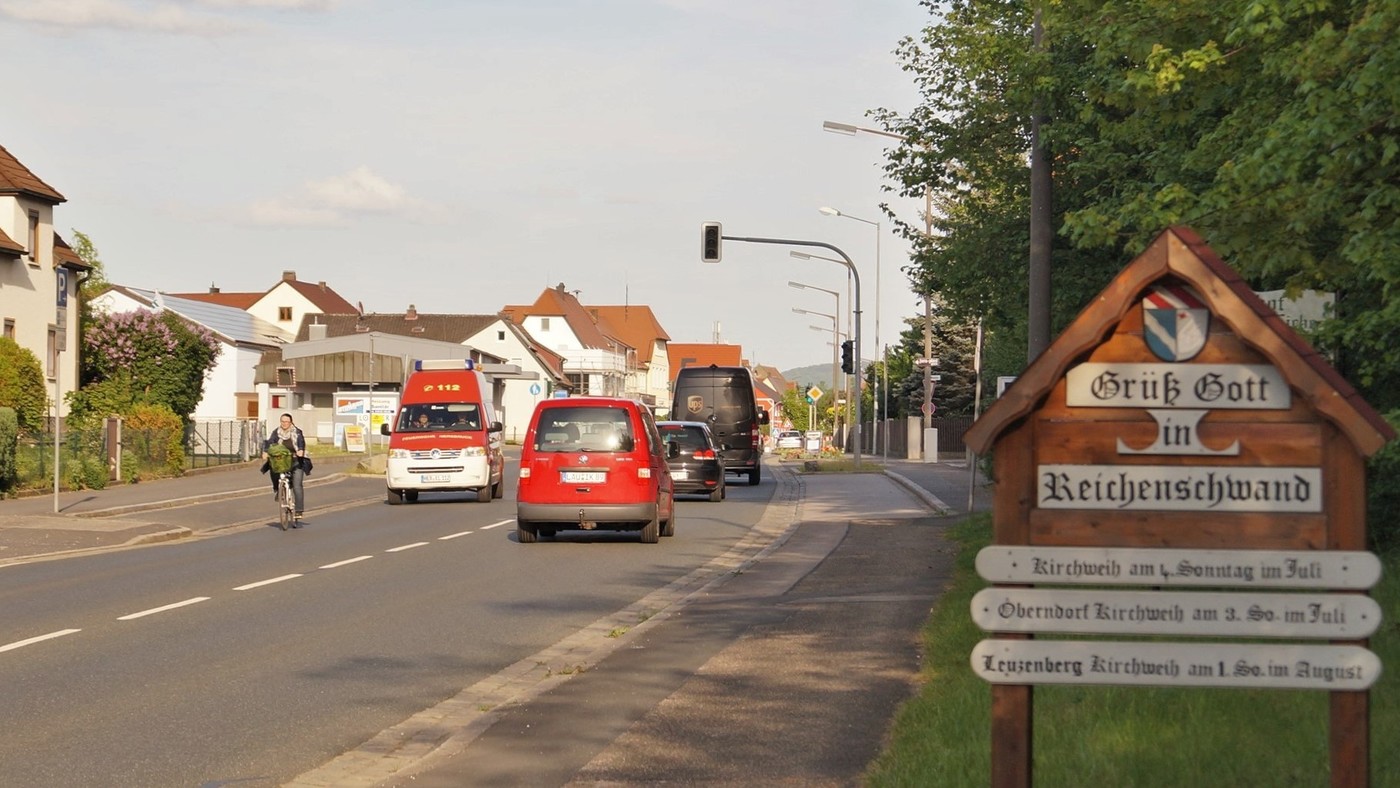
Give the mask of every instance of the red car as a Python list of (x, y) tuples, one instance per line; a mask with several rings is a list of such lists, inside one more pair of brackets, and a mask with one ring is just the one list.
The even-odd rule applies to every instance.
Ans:
[(572, 397), (540, 401), (525, 434), (517, 493), (517, 540), (526, 544), (568, 529), (638, 531), (643, 543), (656, 543), (659, 536), (672, 536), (675, 529), (674, 486), (668, 468), (668, 453), (677, 451), (661, 439), (650, 410), (635, 400), (606, 397)]

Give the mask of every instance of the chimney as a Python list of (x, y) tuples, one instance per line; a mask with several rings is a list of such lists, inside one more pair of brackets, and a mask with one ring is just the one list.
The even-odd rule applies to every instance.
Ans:
[(315, 323), (308, 326), (308, 340), (318, 340), (327, 338), (327, 324)]
[(220, 293), (220, 289), (212, 283), (211, 284), (208, 292), (211, 294), (216, 294)]
[(416, 306), (411, 304), (403, 317), (407, 321), (413, 321), (418, 319), (418, 314), (416, 310)]
[(294, 271), (288, 271), (284, 270), (282, 274), (282, 281), (287, 282), (293, 282), (297, 281), (296, 272)]
[(328, 290), (327, 282), (321, 280), (318, 284), (320, 290), (324, 292)]
[(566, 288), (564, 283), (560, 282), (555, 289), (561, 293), (566, 292)]

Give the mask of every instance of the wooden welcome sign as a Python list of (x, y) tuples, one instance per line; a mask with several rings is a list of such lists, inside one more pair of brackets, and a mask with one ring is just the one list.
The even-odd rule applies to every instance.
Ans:
[[(1365, 551), (1365, 461), (1396, 434), (1377, 412), (1188, 228), (1169, 228), (1135, 258), (971, 428), (965, 440), (978, 453), (992, 453), (995, 471), (994, 544), (978, 554), (978, 572), (996, 584), (973, 599), (972, 616), (991, 636), (970, 655), (974, 671), (992, 684), (992, 784), (1030, 786), (1032, 685), (1050, 683), (1306, 688), (1330, 691), (1333, 786), (1369, 784), (1369, 690), (1382, 668), (1365, 643), (1382, 614), (1365, 592), (1379, 577), (1379, 560)], [(1151, 636), (1152, 640), (1059, 640), (1037, 636), (1056, 633)], [(1066, 590), (1073, 585), (1136, 586), (1143, 590)], [(1174, 635), (1192, 637), (1188, 643), (1161, 642)]]

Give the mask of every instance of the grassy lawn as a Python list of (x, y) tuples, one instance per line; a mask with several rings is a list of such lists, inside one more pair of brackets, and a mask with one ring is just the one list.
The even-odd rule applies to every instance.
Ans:
[[(1040, 686), (1034, 690), (1033, 773), (1036, 786), (1229, 786), (1324, 786), (1328, 784), (1328, 695), (1323, 691)], [(885, 751), (867, 770), (868, 786), (983, 786), (989, 784), (991, 687), (971, 671), (968, 654), (985, 634), (971, 622), (970, 598), (988, 584), (975, 573), (973, 561), (978, 550), (990, 542), (990, 517), (981, 514), (956, 526), (949, 534), (961, 547), (956, 577), (924, 628), (925, 661), (922, 690), (898, 714)], [(1400, 709), (1397, 672), (1400, 668), (1400, 555), (1384, 555), (1382, 582), (1371, 591), (1386, 617), (1369, 646), (1389, 669), (1371, 688), (1371, 785), (1400, 786)]]

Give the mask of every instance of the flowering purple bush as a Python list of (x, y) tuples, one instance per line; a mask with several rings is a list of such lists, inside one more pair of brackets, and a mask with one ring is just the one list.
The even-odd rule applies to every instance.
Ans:
[[(103, 392), (93, 399), (108, 403), (124, 402), (164, 405), (183, 417), (188, 417), (202, 397), (204, 380), (222, 349), (220, 341), (208, 329), (188, 323), (173, 312), (136, 311), (96, 315), (83, 333), (82, 380), (84, 388)], [(88, 403), (81, 391), (74, 395), (74, 405), (81, 412)], [(113, 386), (120, 388), (121, 392), (112, 391)]]

